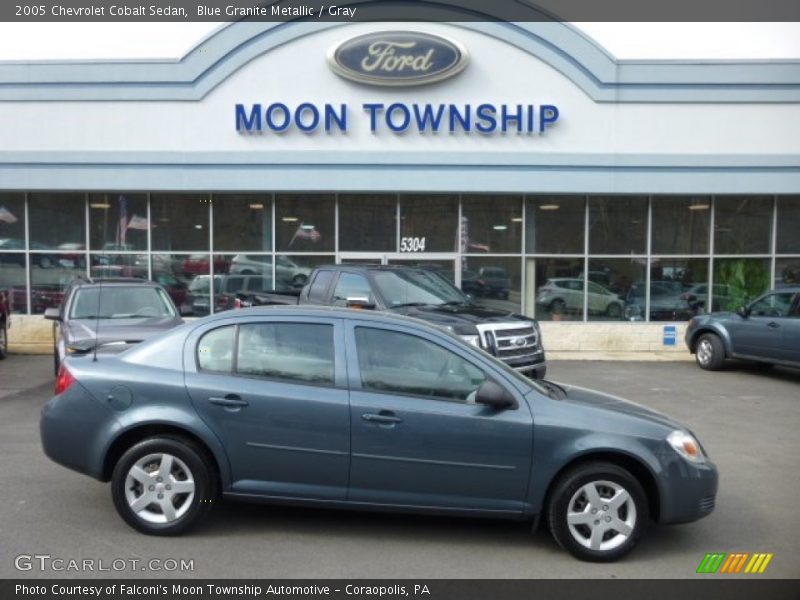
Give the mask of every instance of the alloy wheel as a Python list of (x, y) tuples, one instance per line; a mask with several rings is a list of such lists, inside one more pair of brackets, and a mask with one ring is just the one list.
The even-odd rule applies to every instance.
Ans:
[(131, 510), (141, 519), (149, 523), (171, 523), (182, 517), (190, 509), (195, 493), (195, 483), (192, 473), (184, 462), (172, 454), (164, 453), (157, 453), (147, 455), (135, 462), (128, 471), (125, 483), (125, 498)]
[(622, 485), (607, 480), (589, 482), (579, 488), (570, 499), (566, 517), (569, 531), (575, 541), (585, 548), (596, 551), (609, 551), (618, 548), (626, 542), (632, 534), (636, 525), (637, 515), (635, 503), (631, 495)]
[(701, 365), (707, 365), (711, 362), (713, 355), (713, 348), (711, 342), (707, 339), (702, 339), (698, 344), (696, 352), (697, 359)]

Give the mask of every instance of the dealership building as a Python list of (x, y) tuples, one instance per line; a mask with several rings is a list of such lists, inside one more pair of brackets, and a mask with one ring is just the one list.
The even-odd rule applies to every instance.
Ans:
[(800, 61), (620, 61), (566, 22), (298, 23), (234, 23), (215, 32), (180, 60), (0, 62), (0, 284), (13, 299), (12, 351), (50, 351), (53, 339), (42, 312), (60, 302), (63, 287), (76, 276), (126, 276), (151, 278), (164, 284), (177, 304), (193, 307), (200, 296), (211, 311), (226, 293), (299, 287), (315, 265), (348, 262), (418, 265), (435, 270), (481, 302), (538, 318), (550, 356), (666, 352), (684, 353), (681, 331), (692, 314), (739, 306), (770, 288), (800, 284)]

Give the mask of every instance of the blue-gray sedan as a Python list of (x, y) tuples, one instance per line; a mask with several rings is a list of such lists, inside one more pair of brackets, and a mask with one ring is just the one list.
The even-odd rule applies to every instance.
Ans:
[(178, 534), (197, 522), (218, 499), (242, 500), (532, 520), (546, 519), (557, 542), (580, 559), (607, 561), (621, 557), (637, 543), (648, 517), (660, 523), (690, 522), (711, 513), (716, 499), (717, 470), (688, 428), (645, 407), (577, 387), (527, 379), (484, 352), (425, 322), (373, 311), (300, 307), (273, 307), (223, 313), (181, 326), (118, 355), (76, 356), (65, 359), (57, 379), (56, 394), (42, 410), (41, 433), (44, 450), (53, 460), (103, 481), (110, 481), (114, 504), (125, 522), (148, 534)]

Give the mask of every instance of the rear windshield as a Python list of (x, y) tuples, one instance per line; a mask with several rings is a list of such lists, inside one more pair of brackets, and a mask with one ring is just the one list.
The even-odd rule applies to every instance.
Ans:
[(174, 317), (175, 313), (173, 306), (166, 295), (161, 289), (149, 286), (115, 286), (84, 288), (79, 289), (72, 304), (70, 318), (75, 319), (109, 319), (163, 317)]

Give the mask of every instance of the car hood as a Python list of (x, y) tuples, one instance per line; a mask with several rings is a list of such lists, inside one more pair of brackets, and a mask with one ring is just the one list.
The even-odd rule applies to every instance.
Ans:
[(567, 391), (567, 396), (563, 401), (577, 405), (590, 406), (605, 411), (641, 419), (664, 426), (672, 430), (686, 428), (679, 422), (664, 414), (634, 402), (616, 396), (570, 384), (558, 383)]
[(465, 304), (463, 305), (442, 306), (432, 305), (414, 306), (391, 308), (391, 312), (424, 320), (441, 325), (455, 325), (464, 324), (473, 325), (496, 322), (523, 321), (533, 322), (535, 319), (519, 314), (474, 304)]
[(100, 344), (115, 341), (140, 342), (162, 332), (182, 324), (183, 320), (177, 317), (150, 317), (144, 318), (139, 317), (135, 318), (117, 319), (112, 320), (104, 319), (84, 319), (70, 320), (67, 326), (68, 332), (67, 344), (88, 340), (97, 340)]

